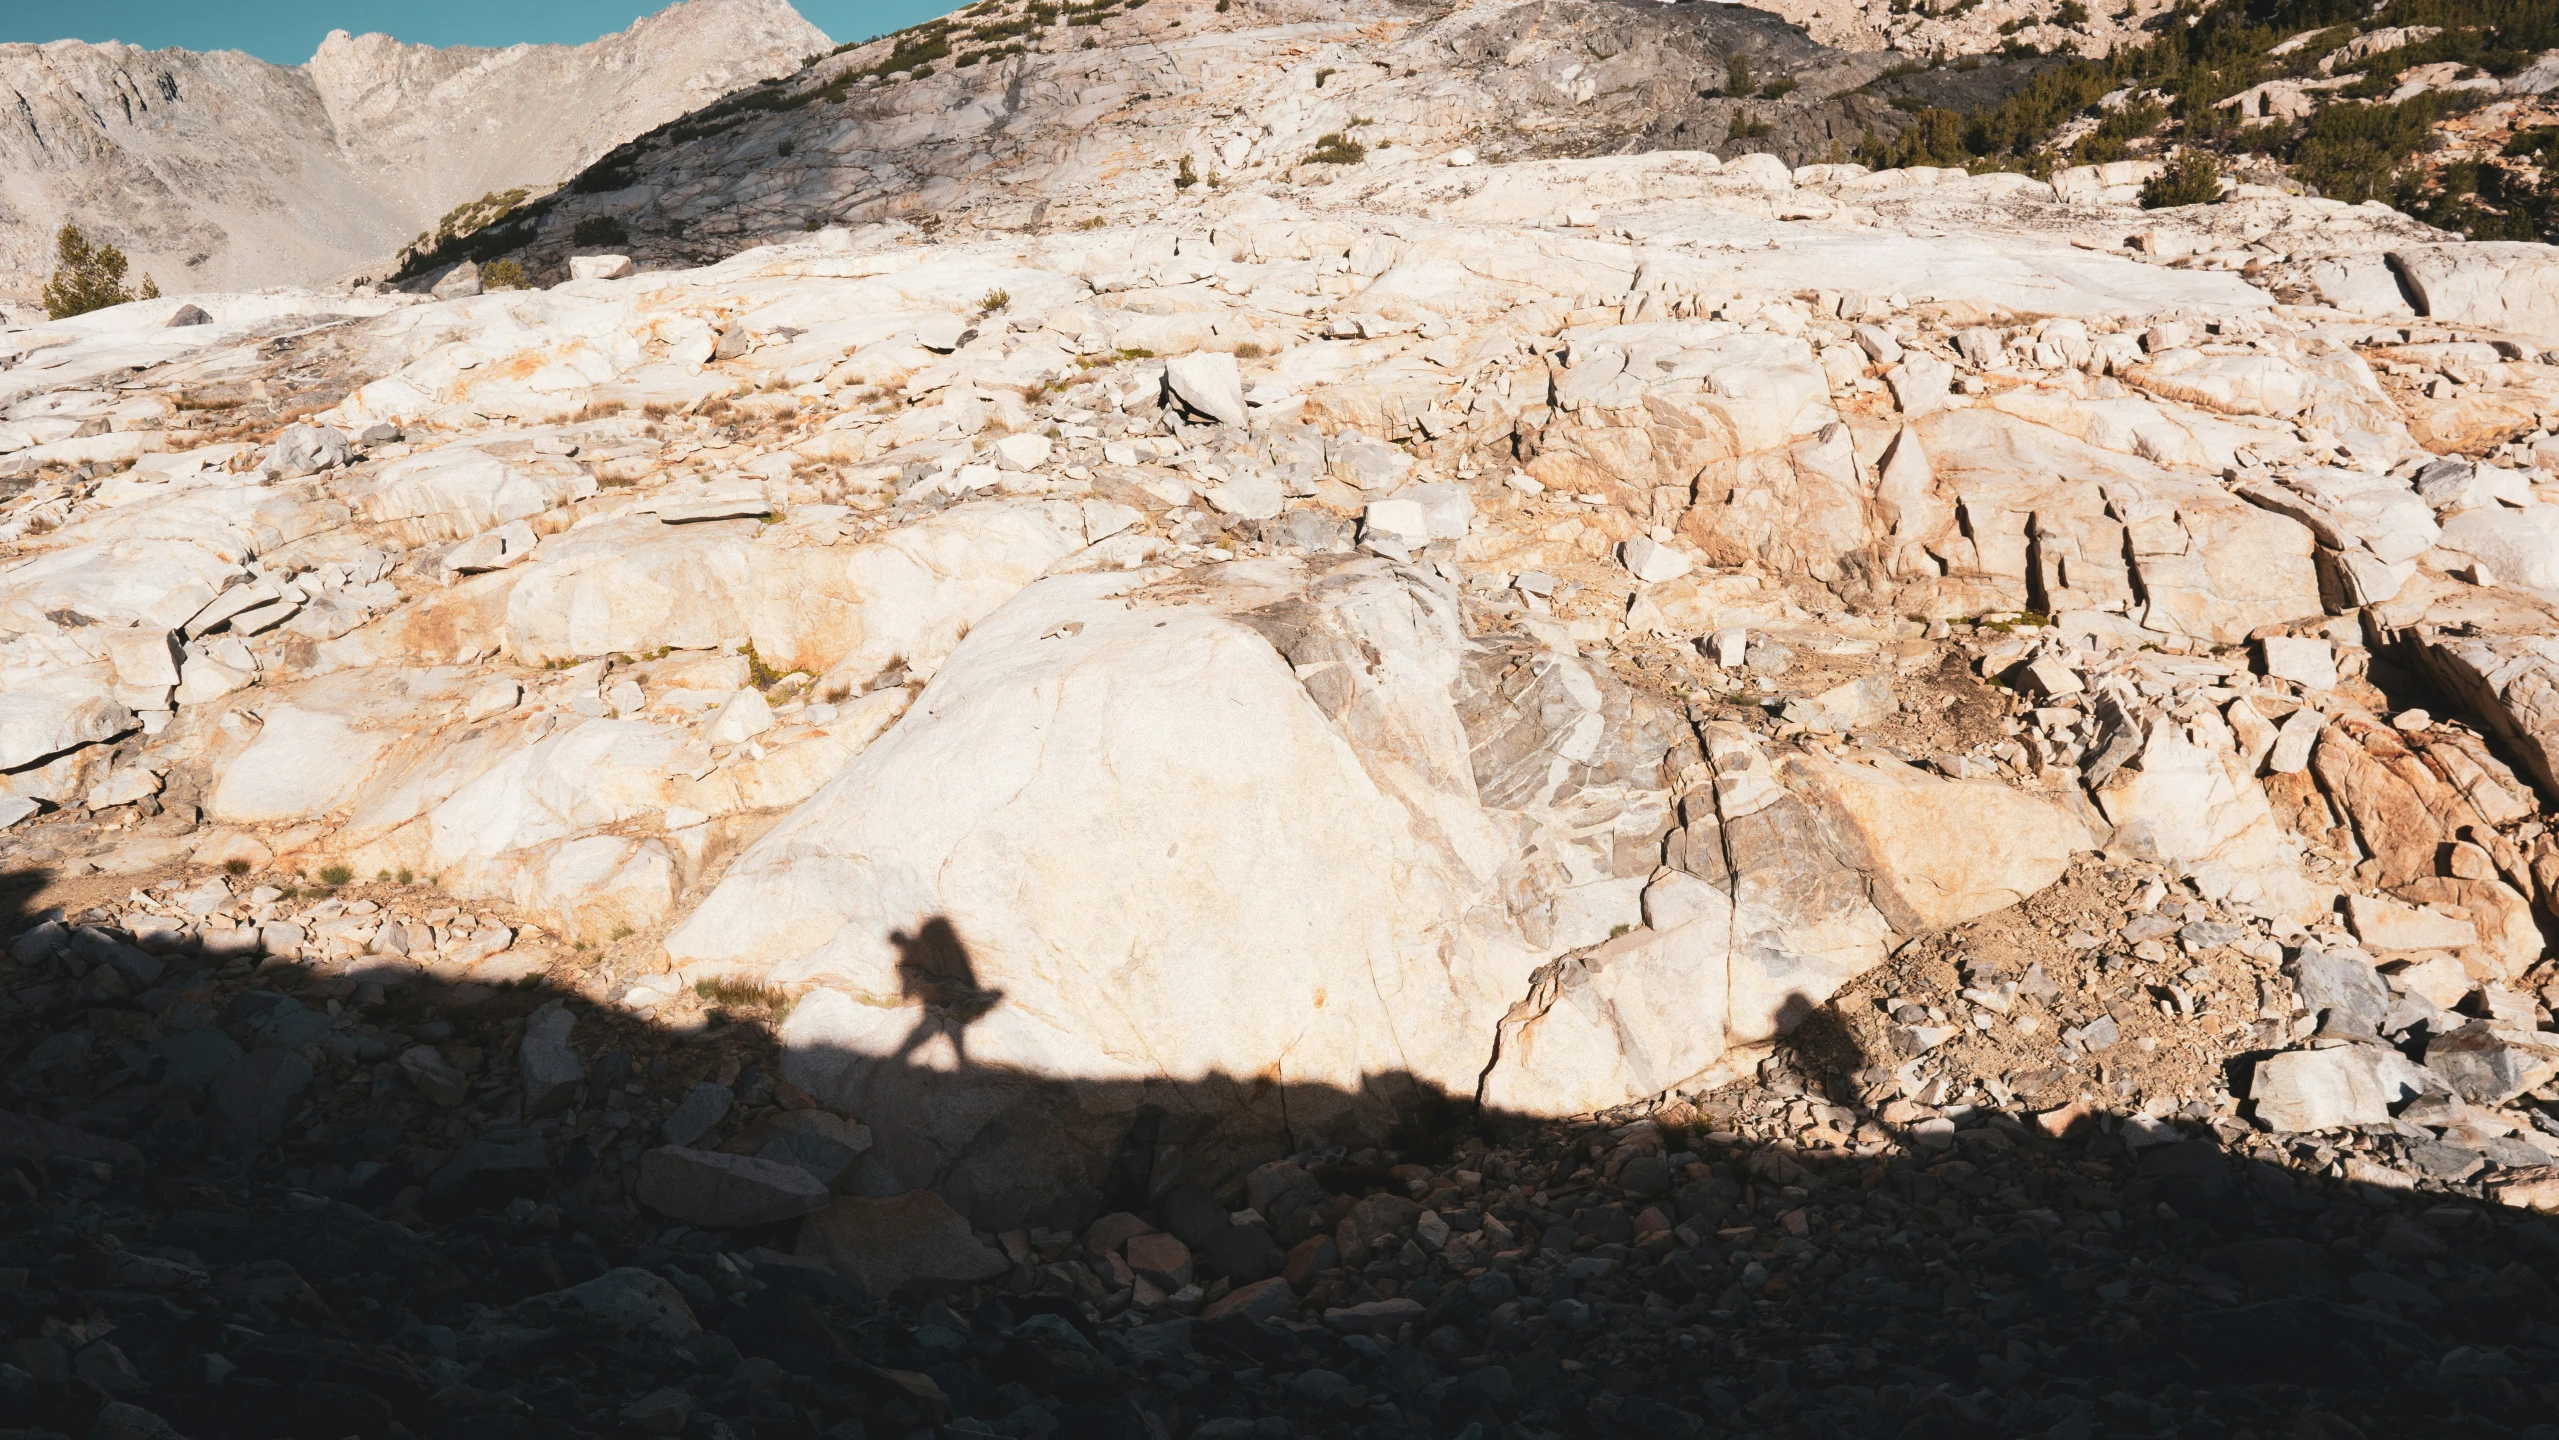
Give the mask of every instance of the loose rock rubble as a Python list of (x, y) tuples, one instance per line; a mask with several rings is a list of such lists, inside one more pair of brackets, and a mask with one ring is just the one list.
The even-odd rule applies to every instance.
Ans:
[[(1363, 1435), (2272, 1434), (2384, 1417), (2484, 1434), (2545, 1434), (2548, 1284), (2558, 1172), (2526, 1137), (2559, 1129), (2552, 1091), (2504, 1106), (2430, 1092), (2400, 1114), (2322, 1136), (2262, 1136), (2220, 1104), (2166, 1108), (2064, 1081), (2009, 1104), (1943, 1041), (1917, 1094), (1883, 1099), (1902, 1054), (1812, 1032), (1740, 1088), (1560, 1125), (1496, 1117), (1409, 1136), (1410, 1149), (1314, 1149), (1261, 1163), (1213, 1189), (1155, 1184), (1140, 1159), (1119, 1207), (1072, 1228), (975, 1229), (932, 1191), (869, 1199), (843, 1186), (871, 1134), (782, 1081), (768, 1011), (685, 999), (656, 1025), (577, 995), (421, 979), (387, 988), (322, 966), (139, 948), (140, 935), (94, 924), (12, 945), (11, 1021), (57, 1037), (10, 1066), (0, 1132), (0, 1288), (11, 1334), (0, 1376), (15, 1433), (94, 1435)], [(2206, 942), (2237, 928), (2135, 876), (2090, 876), (2060, 886), (2156, 901), (2138, 914)], [(1997, 984), (1977, 965), (1965, 993), (2063, 1009), (2050, 973)], [(2061, 1070), (2141, 1046), (2138, 1017), (2118, 1040), (2056, 1051)], [(2349, 1040), (2280, 1057), (2397, 1053)], [(2089, 948), (2074, 990), (2121, 970)], [(1918, 979), (1900, 1006), (1962, 1006)]]

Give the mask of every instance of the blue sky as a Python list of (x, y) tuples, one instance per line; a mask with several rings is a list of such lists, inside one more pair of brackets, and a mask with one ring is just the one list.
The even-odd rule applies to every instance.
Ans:
[[(634, 19), (662, 7), (666, 0), (351, 0), (81, 0), (68, 6), (56, 0), (0, 0), (0, 43), (68, 39), (125, 41), (150, 48), (240, 49), (280, 64), (297, 65), (307, 60), (330, 29), (386, 32), (407, 42), (431, 44), (581, 43), (626, 28)], [(840, 41), (868, 38), (948, 11), (966, 0), (792, 0), (800, 14)]]

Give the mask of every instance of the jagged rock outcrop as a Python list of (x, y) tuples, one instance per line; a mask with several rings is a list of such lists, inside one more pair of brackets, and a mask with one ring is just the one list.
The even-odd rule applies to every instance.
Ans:
[(13, 176), (8, 210), (0, 216), (0, 295), (32, 296), (51, 268), (54, 231), (66, 221), (123, 250), (168, 293), (314, 283), (380, 263), (458, 204), (491, 192), (558, 184), (622, 141), (766, 77), (787, 73), (832, 44), (781, 0), (686, 0), (583, 46), (438, 49), (334, 31), (305, 66), (285, 68), (233, 51), (203, 53), (73, 41), (0, 46), (0, 81), (15, 97), (0, 125), (0, 167)]

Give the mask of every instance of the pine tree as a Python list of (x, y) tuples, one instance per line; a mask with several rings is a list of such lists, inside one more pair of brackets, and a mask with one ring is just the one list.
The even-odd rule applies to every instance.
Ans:
[(123, 283), (129, 261), (113, 244), (92, 244), (76, 225), (64, 224), (57, 236), (57, 268), (42, 290), (48, 316), (57, 320), (141, 299), (160, 298), (156, 283), (146, 274), (139, 292), (128, 290)]

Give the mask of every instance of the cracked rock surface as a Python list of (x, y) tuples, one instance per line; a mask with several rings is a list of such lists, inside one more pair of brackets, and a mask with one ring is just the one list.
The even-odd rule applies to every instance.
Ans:
[[(1301, 110), (1406, 97), (1406, 154), (1352, 168), (1239, 158), (1139, 208), (1104, 166), (967, 172), (1004, 201), (804, 230), (738, 198), (745, 163), (697, 170), (700, 229), (652, 232), (549, 288), (203, 294), (0, 331), (0, 1157), (0, 1393), (55, 1434), (1501, 1434), (2328, 1434), (2377, 1414), (2533, 1434), (2559, 1173), (2555, 609), (2559, 604), (2559, 272), (2542, 246), (2458, 244), (2390, 212), (2273, 195), (2146, 213), (2077, 184), (1674, 151), (1453, 162), (1464, 130), (1384, 57), (1535, 16), (1490, 6), (1281, 38), (1225, 20), (1234, 87)], [(856, 128), (928, 169), (965, 148), (925, 111)], [(1114, 120), (1060, 142), (1187, 154)], [(723, 134), (832, 115), (776, 102)], [(847, 86), (883, 105), (937, 76)]]

